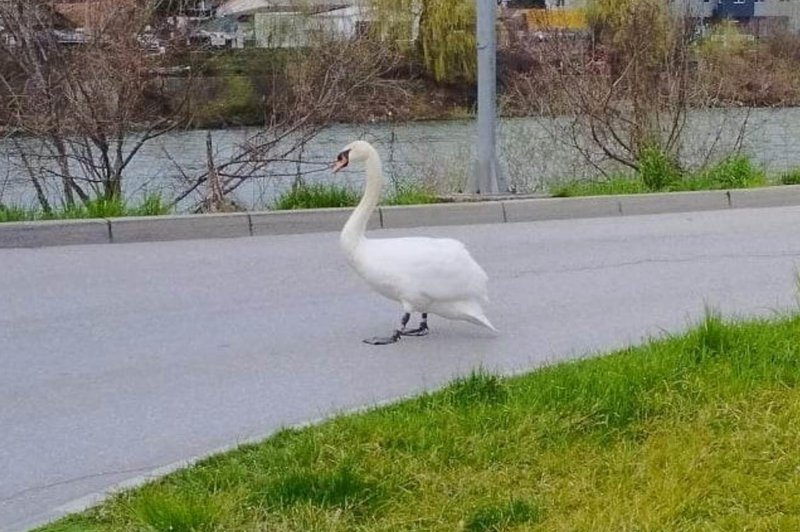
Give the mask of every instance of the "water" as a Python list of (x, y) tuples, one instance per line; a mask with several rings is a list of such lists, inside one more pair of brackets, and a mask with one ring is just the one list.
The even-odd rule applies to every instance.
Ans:
[[(444, 192), (456, 192), (462, 189), (471, 170), (474, 159), (475, 122), (471, 120), (458, 121), (362, 125), (337, 125), (325, 129), (299, 151), (289, 154), (288, 161), (274, 162), (255, 172), (232, 194), (238, 203), (249, 208), (262, 208), (269, 205), (277, 194), (286, 189), (300, 176), (307, 182), (337, 180), (354, 187), (362, 186), (362, 175), (356, 170), (333, 175), (326, 167), (344, 145), (358, 137), (372, 142), (381, 153), (389, 185), (411, 181), (425, 182)], [(737, 142), (741, 125), (747, 122), (742, 149), (771, 174), (800, 166), (800, 108), (752, 109), (697, 111), (689, 115), (686, 127), (686, 140), (681, 156), (686, 164), (698, 166), (709, 153), (712, 159), (729, 152)], [(595, 178), (603, 172), (616, 170), (596, 153), (589, 154), (599, 162), (595, 167), (572, 145), (566, 119), (525, 118), (501, 120), (498, 133), (499, 162), (518, 192), (543, 192), (553, 185), (569, 180)], [(146, 144), (125, 171), (124, 190), (127, 198), (136, 198), (147, 192), (157, 191), (171, 199), (187, 189), (187, 180), (202, 174), (206, 168), (206, 130), (172, 132)], [(0, 203), (34, 205), (35, 195), (11, 140), (0, 141)], [(258, 130), (253, 128), (212, 131), (217, 165), (235, 155)], [(19, 142), (34, 156), (29, 158), (38, 173), (47, 176), (54, 168), (36, 139), (23, 139)], [(53, 199), (60, 199), (58, 180), (51, 175), (43, 180), (48, 194)], [(181, 209), (189, 209), (205, 192), (202, 187), (180, 203)], [(269, 158), (289, 145), (284, 140)]]

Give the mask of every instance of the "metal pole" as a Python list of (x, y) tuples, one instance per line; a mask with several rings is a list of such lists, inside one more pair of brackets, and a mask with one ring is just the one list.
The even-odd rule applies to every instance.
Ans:
[(477, 22), (478, 96), (478, 116), (477, 159), (472, 177), (469, 182), (469, 191), (473, 193), (494, 194), (507, 191), (507, 186), (499, 168), (496, 155), (496, 14), (497, 4), (496, 0), (476, 0)]

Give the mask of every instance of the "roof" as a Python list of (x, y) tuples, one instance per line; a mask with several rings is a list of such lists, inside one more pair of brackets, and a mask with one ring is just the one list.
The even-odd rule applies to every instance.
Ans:
[(101, 27), (106, 25), (112, 18), (123, 14), (125, 12), (121, 8), (135, 7), (135, 0), (56, 0), (52, 5), (54, 11), (65, 19), (75, 27)]
[(329, 0), (229, 0), (217, 9), (217, 16), (239, 15), (257, 12), (288, 13), (295, 12), (303, 12), (311, 14), (321, 13), (352, 6), (355, 4), (360, 4), (360, 0), (341, 0), (337, 2)]

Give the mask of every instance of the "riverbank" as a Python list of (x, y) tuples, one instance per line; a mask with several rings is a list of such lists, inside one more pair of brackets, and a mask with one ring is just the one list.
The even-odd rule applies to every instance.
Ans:
[[(722, 24), (706, 38), (690, 42), (685, 50), (692, 56), (691, 65), (686, 65), (686, 104), (690, 109), (763, 108), (800, 106), (800, 36), (780, 32), (757, 40), (743, 38), (736, 29)], [(611, 67), (612, 49), (587, 41), (561, 40), (551, 35), (551, 40), (511, 40), (497, 49), (497, 74), (499, 114), (511, 118), (567, 114), (584, 111), (564, 97), (570, 85), (603, 83), (608, 74), (619, 75)], [(271, 86), (291, 90), (285, 65), (297, 60), (286, 50), (248, 49), (219, 52), (193, 52), (186, 59), (198, 77), (192, 92), (196, 102), (191, 122), (194, 127), (204, 128), (262, 124)], [(468, 72), (438, 82), (412, 52), (393, 57), (380, 73), (381, 81), (368, 96), (355, 97), (358, 105), (346, 104), (324, 117), (333, 123), (406, 122), (425, 120), (444, 120), (471, 116), (477, 106), (477, 90)], [(593, 64), (596, 68), (557, 73), (549, 65), (573, 61), (578, 65)], [(565, 85), (564, 75), (579, 77)]]
[(684, 334), (668, 336), (603, 357), (558, 365), (506, 380), (478, 371), (441, 391), (361, 414), (345, 416), (303, 430), (284, 430), (265, 441), (209, 458), (136, 490), (124, 492), (93, 509), (38, 529), (44, 532), (125, 530), (142, 526), (159, 530), (194, 529), (389, 530), (411, 528), (476, 531), (515, 527), (527, 530), (651, 528), (745, 528), (757, 523), (765, 528), (792, 529), (800, 526), (798, 475), (800, 457), (792, 451), (800, 441), (798, 375), (800, 319), (795, 316), (747, 321), (726, 321), (710, 311), (701, 323)]
[[(579, 218), (591, 218), (732, 209), (789, 206), (800, 206), (800, 185), (749, 189), (567, 198), (545, 198), (468, 201), (463, 196), (451, 203), (403, 206), (381, 206), (373, 213), (368, 226), (369, 230), (460, 225), (508, 223)], [(340, 231), (351, 212), (351, 208), (191, 215), (9, 223), (0, 224), (0, 248), (31, 247), (223, 238)]]

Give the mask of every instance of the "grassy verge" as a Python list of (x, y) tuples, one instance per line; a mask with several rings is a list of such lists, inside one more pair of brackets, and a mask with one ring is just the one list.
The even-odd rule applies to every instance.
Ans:
[[(749, 158), (742, 156), (736, 156), (725, 159), (705, 170), (694, 172), (682, 172), (654, 156), (644, 164), (640, 172), (632, 176), (612, 176), (604, 180), (578, 181), (567, 183), (553, 189), (552, 194), (557, 197), (567, 197), (597, 195), (632, 194), (640, 193), (715, 190), (739, 188), (751, 188), (765, 186), (770, 182), (764, 172), (753, 165)], [(776, 180), (782, 184), (793, 184), (793, 180), (800, 180), (800, 171), (785, 173)]]
[[(343, 185), (336, 184), (312, 183), (293, 188), (278, 196), (273, 205), (273, 209), (280, 210), (344, 207), (355, 206), (360, 199), (361, 193)], [(431, 191), (421, 185), (411, 184), (404, 184), (394, 188), (383, 200), (382, 205), (405, 205), (437, 203), (438, 199)]]
[(49, 532), (147, 530), (470, 530), (800, 530), (800, 368), (800, 317), (732, 323), (710, 314), (692, 331), (598, 358), (556, 365), (521, 377), (502, 379), (480, 373), (458, 381), (440, 392), (357, 415), (341, 417), (312, 428), (282, 431), (264, 442), (220, 455), (136, 490), (122, 493), (96, 508), (43, 528)]
[(149, 195), (136, 205), (129, 205), (120, 200), (111, 200), (99, 199), (91, 200), (87, 203), (57, 209), (47, 213), (40, 209), (15, 206), (7, 206), (0, 203), (0, 223), (9, 222), (66, 219), (79, 219), (102, 218), (132, 216), (151, 216), (167, 214), (171, 211), (159, 195)]

